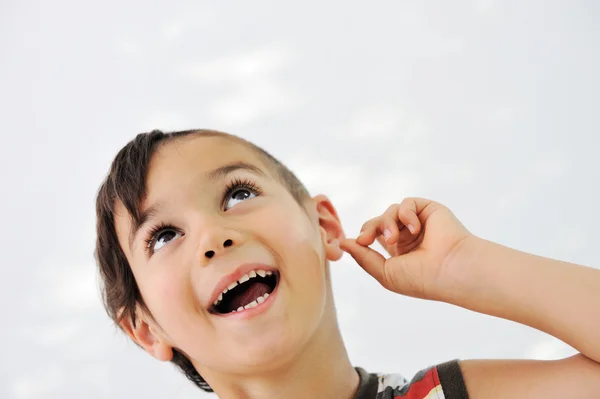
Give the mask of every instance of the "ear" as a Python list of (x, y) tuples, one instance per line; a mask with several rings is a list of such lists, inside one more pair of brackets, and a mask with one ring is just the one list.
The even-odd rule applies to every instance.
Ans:
[(338, 214), (330, 200), (325, 195), (319, 195), (312, 198), (317, 214), (321, 238), (327, 258), (332, 261), (337, 261), (343, 256), (343, 252), (340, 247), (340, 243), (345, 237)]
[(120, 325), (129, 337), (138, 345), (155, 358), (161, 361), (170, 361), (173, 356), (173, 351), (163, 334), (160, 333), (160, 328), (148, 317), (138, 314), (142, 312), (136, 312), (136, 318), (135, 325), (129, 317), (125, 317), (121, 320)]

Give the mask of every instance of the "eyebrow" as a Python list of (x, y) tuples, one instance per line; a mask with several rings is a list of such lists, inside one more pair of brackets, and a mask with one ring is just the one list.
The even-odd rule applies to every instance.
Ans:
[[(256, 166), (246, 162), (240, 161), (221, 166), (204, 174), (204, 179), (210, 182), (214, 182), (222, 179), (232, 173), (241, 170), (249, 172), (253, 174), (265, 177), (267, 176), (263, 170)], [(131, 221), (131, 228), (129, 240), (129, 246), (132, 251), (137, 236), (142, 227), (151, 220), (155, 218), (159, 212), (160, 209), (164, 207), (164, 203), (156, 203), (141, 212), (139, 219)]]

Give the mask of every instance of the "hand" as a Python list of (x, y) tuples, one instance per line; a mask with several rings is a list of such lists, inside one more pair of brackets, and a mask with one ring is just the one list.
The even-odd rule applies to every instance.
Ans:
[[(445, 264), (453, 256), (453, 252), (461, 243), (472, 235), (460, 222), (448, 208), (436, 202), (419, 198), (407, 198), (400, 204), (391, 205), (384, 214), (367, 221), (363, 226), (358, 239), (344, 239), (341, 244), (342, 249), (351, 255), (361, 267), (378, 281), (387, 289), (400, 294), (427, 299), (442, 300), (446, 292), (453, 289), (443, 282), (454, 280), (445, 276)], [(391, 256), (387, 259), (379, 253), (369, 247), (376, 239)]]

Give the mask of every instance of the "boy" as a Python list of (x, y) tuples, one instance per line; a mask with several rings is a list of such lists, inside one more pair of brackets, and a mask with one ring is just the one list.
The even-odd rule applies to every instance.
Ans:
[[(96, 254), (103, 283), (105, 306), (111, 318), (143, 349), (161, 361), (172, 361), (202, 389), (216, 392), (220, 398), (414, 398), (600, 398), (600, 271), (518, 252), (473, 236), (443, 205), (424, 199), (406, 199), (365, 224), (358, 239), (346, 239), (333, 204), (324, 196), (310, 197), (306, 189), (288, 169), (263, 150), (233, 135), (204, 130), (165, 134), (159, 131), (139, 135), (119, 152), (97, 198), (98, 234)], [(552, 334), (582, 352), (578, 356), (558, 361), (453, 361), (419, 372), (410, 383), (398, 375), (377, 375), (352, 367), (338, 329), (329, 274), (329, 261), (339, 260), (345, 251), (386, 288), (403, 295), (448, 302), (472, 310), (516, 321)], [(369, 247), (376, 238), (390, 254), (389, 260)]]

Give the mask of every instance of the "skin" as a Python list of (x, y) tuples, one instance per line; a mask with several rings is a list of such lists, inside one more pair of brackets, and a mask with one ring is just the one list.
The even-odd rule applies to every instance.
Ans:
[[(261, 398), (354, 397), (359, 379), (349, 360), (337, 326), (327, 263), (339, 259), (345, 251), (385, 288), (399, 294), (451, 303), (468, 309), (515, 321), (552, 334), (580, 351), (579, 355), (559, 361), (469, 360), (460, 362), (470, 398), (594, 398), (600, 391), (600, 319), (598, 315), (600, 271), (527, 254), (486, 241), (471, 234), (445, 206), (428, 200), (412, 198), (391, 206), (384, 214), (366, 222), (358, 239), (346, 239), (334, 208), (325, 196), (316, 196), (300, 206), (272, 175), (261, 159), (245, 146), (224, 138), (190, 137), (177, 140), (160, 148), (151, 162), (148, 178), (148, 194), (141, 209), (161, 204), (148, 226), (144, 225), (130, 247), (131, 220), (121, 204), (117, 204), (116, 228), (119, 239), (151, 315), (138, 311), (139, 322), (134, 326), (125, 319), (122, 326), (132, 339), (158, 360), (166, 361), (172, 358), (172, 348), (183, 350), (220, 398)], [(250, 320), (227, 320), (207, 312), (209, 298), (218, 280), (243, 263), (259, 261), (275, 266), (281, 274), (278, 296), (268, 311)], [(251, 179), (264, 193), (224, 209), (221, 191), (233, 177)], [(145, 251), (144, 237), (152, 223), (172, 223), (181, 233), (149, 257)], [(260, 168), (265, 175), (239, 170), (215, 180), (206, 179), (206, 174), (218, 167), (242, 161)], [(391, 256), (386, 258), (369, 247), (377, 239)], [(216, 256), (207, 259), (205, 252), (213, 250)], [(223, 247), (224, 240), (232, 240), (233, 246)]]
[[(600, 270), (541, 257), (515, 250), (474, 236), (459, 222), (449, 209), (438, 203), (420, 198), (410, 198), (393, 205), (383, 214), (365, 223), (359, 238), (342, 240), (342, 248), (353, 256), (357, 263), (389, 290), (404, 295), (450, 303), (464, 308), (517, 322), (541, 330), (558, 338), (580, 351), (579, 355), (556, 361), (504, 360), (467, 360), (460, 363), (470, 398), (597, 398), (600, 392)], [(386, 258), (369, 247), (377, 239), (391, 256)]]
[[(131, 240), (132, 230), (131, 219), (121, 204), (117, 204), (116, 231), (150, 314), (138, 311), (139, 322), (134, 327), (127, 319), (122, 326), (131, 338), (155, 358), (166, 362), (172, 358), (172, 348), (179, 348), (189, 357), (196, 368), (221, 398), (271, 398), (352, 397), (357, 388), (359, 379), (349, 360), (337, 326), (327, 262), (338, 260), (343, 254), (338, 243), (344, 236), (337, 214), (328, 199), (322, 195), (308, 200), (301, 206), (275, 178), (265, 163), (248, 147), (226, 138), (190, 136), (168, 143), (160, 148), (152, 159), (147, 179), (147, 196), (142, 205), (142, 211), (160, 204), (150, 219)], [(212, 293), (221, 278), (231, 273), (241, 264), (257, 262), (276, 267), (280, 273), (278, 293), (268, 311), (248, 320), (235, 320), (211, 314), (208, 310)], [(240, 201), (231, 201), (223, 198), (225, 187), (233, 178), (250, 180), (263, 191), (260, 195)], [(171, 224), (179, 230), (149, 257), (144, 238), (153, 225), (161, 222)], [(237, 170), (215, 179), (208, 179), (206, 174), (217, 168), (240, 162), (249, 163), (263, 172)], [(216, 253), (211, 259), (204, 255), (208, 250)], [(226, 247), (222, 244), (232, 239), (233, 245)]]

